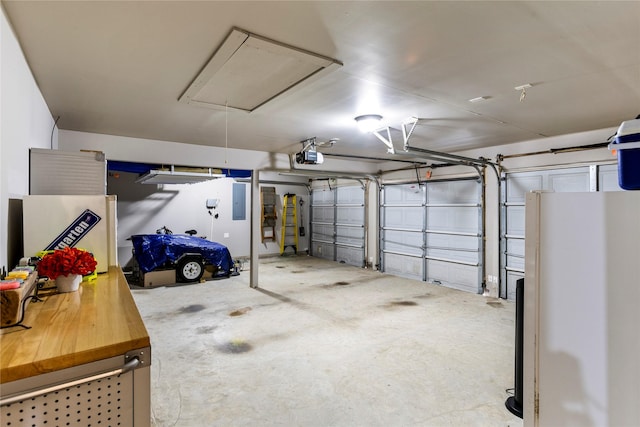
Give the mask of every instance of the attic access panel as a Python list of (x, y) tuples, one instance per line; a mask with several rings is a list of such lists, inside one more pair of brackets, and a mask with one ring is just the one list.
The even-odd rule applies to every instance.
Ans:
[(251, 112), (280, 95), (294, 88), (299, 88), (343, 66), (339, 61), (255, 35), (240, 29), (234, 28), (206, 65), (179, 99), (180, 102), (210, 108), (219, 109), (227, 107)]

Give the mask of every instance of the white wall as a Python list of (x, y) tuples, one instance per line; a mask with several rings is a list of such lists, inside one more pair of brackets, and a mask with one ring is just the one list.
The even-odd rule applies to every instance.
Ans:
[(21, 50), (19, 43), (4, 13), (4, 9), (0, 8), (0, 185), (0, 266), (12, 267), (23, 254), (17, 252), (22, 250), (22, 232), (21, 227), (22, 197), (28, 193), (29, 173), (29, 148), (57, 148), (57, 132), (54, 128), (54, 121)]
[[(103, 151), (107, 160), (201, 167), (228, 168), (260, 171), (260, 181), (276, 181), (282, 184), (263, 184), (275, 186), (280, 202), (277, 212), (281, 212), (282, 196), (286, 193), (294, 193), (302, 196), (308, 203), (308, 190), (298, 185), (286, 185), (287, 182), (308, 182), (307, 178), (281, 174), (277, 171), (289, 171), (291, 166), (287, 155), (256, 151), (223, 148), (73, 131), (61, 130), (59, 134), (59, 148), (67, 151), (90, 150)], [(190, 218), (191, 223), (200, 225), (189, 225), (183, 220), (189, 212), (200, 212), (209, 217), (202, 207), (206, 193), (213, 192), (220, 195), (221, 199), (231, 200), (231, 183), (223, 181), (219, 182), (214, 181), (209, 189), (204, 186), (174, 188), (176, 197), (168, 196), (170, 186), (165, 185), (162, 192), (123, 197), (127, 192), (122, 189), (113, 191), (108, 188), (109, 194), (118, 194), (118, 253), (119, 262), (123, 267), (131, 257), (130, 242), (124, 240), (132, 234), (151, 233), (165, 224), (176, 233), (194, 228), (200, 232), (206, 231), (209, 235), (210, 224), (199, 217)], [(217, 219), (214, 223), (214, 240), (227, 245), (234, 257), (250, 255), (250, 248), (251, 186), (247, 182), (247, 222)], [(338, 159), (326, 159), (322, 166), (294, 165), (296, 170), (315, 172), (325, 170), (367, 174), (375, 173), (377, 164)], [(275, 242), (259, 243), (258, 254), (279, 254), (279, 244)], [(307, 251), (308, 247), (308, 235), (299, 239), (299, 252)], [(307, 203), (304, 207), (305, 221), (309, 219)], [(280, 235), (281, 223), (277, 220), (276, 235)], [(128, 191), (146, 193), (150, 190), (134, 189)], [(260, 216), (260, 207), (256, 205), (254, 215)], [(145, 224), (144, 231), (140, 229), (139, 224)], [(230, 237), (223, 237), (226, 229)], [(131, 197), (136, 199), (129, 201), (123, 199)], [(230, 211), (224, 218), (231, 218)], [(110, 186), (114, 184), (113, 180), (109, 180)], [(158, 203), (163, 200), (167, 203)]]
[[(87, 150), (95, 150), (104, 152), (107, 160), (113, 160), (151, 163), (158, 164), (241, 169), (250, 170), (290, 170), (289, 158), (287, 155), (258, 151), (216, 147), (110, 135), (61, 130), (59, 134), (59, 149), (70, 151)], [(337, 159), (326, 159), (324, 164), (315, 166), (297, 165), (296, 169), (305, 169), (313, 171), (326, 170), (348, 171), (354, 173), (373, 173), (377, 168), (376, 164)]]
[[(250, 212), (251, 188), (250, 183), (238, 181), (232, 178), (224, 178), (195, 184), (161, 185), (135, 184), (136, 173), (110, 173), (108, 179), (108, 193), (118, 195), (118, 258), (120, 265), (126, 268), (132, 257), (132, 244), (128, 238), (134, 234), (153, 234), (164, 225), (178, 235), (195, 228), (199, 236), (221, 243), (228, 247), (233, 257), (249, 257), (250, 251), (251, 210)], [(246, 186), (246, 220), (232, 220), (232, 187), (235, 182)], [(275, 187), (280, 200), (276, 210), (280, 214), (282, 210), (282, 199), (285, 193), (294, 193), (308, 202), (308, 191), (304, 185), (264, 184)], [(281, 222), (277, 220), (276, 227), (277, 242), (260, 243), (259, 255), (279, 254), (279, 246)], [(219, 205), (209, 213), (204, 201), (212, 198), (219, 199)], [(308, 247), (307, 235), (299, 238), (299, 252), (305, 252)], [(304, 207), (304, 219), (308, 220), (308, 203)], [(217, 212), (218, 218), (213, 217)]]

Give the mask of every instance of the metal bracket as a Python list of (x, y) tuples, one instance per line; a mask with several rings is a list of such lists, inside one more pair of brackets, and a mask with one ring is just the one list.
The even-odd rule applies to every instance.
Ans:
[[(388, 147), (387, 152), (390, 154), (395, 154), (395, 150), (390, 132), (390, 127), (387, 127), (374, 130), (372, 133), (382, 142)], [(408, 144), (409, 138), (410, 138), (419, 120), (417, 117), (409, 117), (406, 121), (402, 123), (402, 130), (403, 140), (405, 151)], [(386, 130), (386, 137), (379, 132)]]
[[(405, 121), (402, 125), (403, 140), (405, 149), (408, 145), (409, 138), (410, 138), (419, 120), (417, 117), (411, 117)], [(407, 132), (407, 126), (410, 126), (410, 128)]]
[[(381, 128), (373, 131), (372, 133), (381, 141), (385, 144), (388, 148), (387, 152), (391, 154), (395, 154), (395, 151), (392, 140), (389, 127), (385, 127), (387, 128)], [(381, 129), (382, 130), (386, 130), (387, 136), (387, 138), (380, 134)]]
[(147, 348), (138, 349), (130, 351), (125, 354), (125, 364), (130, 361), (134, 359), (138, 359), (139, 363), (138, 367), (140, 368), (152, 365), (151, 364), (151, 351), (150, 347), (145, 347)]
[(304, 152), (309, 150), (310, 149), (315, 149), (316, 147), (316, 137), (313, 137), (300, 141), (303, 147), (302, 150)]

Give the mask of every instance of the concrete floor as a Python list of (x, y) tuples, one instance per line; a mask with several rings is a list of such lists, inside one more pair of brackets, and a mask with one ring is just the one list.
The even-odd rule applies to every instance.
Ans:
[(250, 289), (248, 270), (236, 277), (197, 284), (132, 290), (151, 337), (152, 349), (152, 426), (522, 426), (522, 421), (505, 410), (506, 389), (513, 387), (514, 304), (502, 301), (306, 256), (262, 259), (260, 266), (260, 289)]

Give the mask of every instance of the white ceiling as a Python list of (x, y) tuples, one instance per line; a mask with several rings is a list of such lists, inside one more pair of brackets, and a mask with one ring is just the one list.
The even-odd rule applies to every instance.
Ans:
[[(316, 136), (318, 141), (339, 138), (331, 153), (384, 155), (386, 147), (372, 135), (359, 133), (353, 119), (356, 115), (376, 113), (384, 116), (384, 122), (396, 129), (410, 115), (422, 118), (410, 143), (418, 147), (449, 152), (615, 126), (640, 114), (640, 2), (592, 2), (570, 1), (518, 2), (284, 1), (123, 1), (1, 1), (54, 118), (60, 116), (58, 127), (64, 129), (197, 144), (290, 153), (300, 150), (302, 140)], [(345, 64), (340, 69), (293, 92), (281, 96), (252, 112), (213, 110), (177, 101), (234, 27), (333, 59)], [(523, 103), (514, 87), (531, 83)], [(490, 97), (485, 102), (471, 103), (467, 100), (481, 96)], [(393, 131), (393, 137), (401, 144), (401, 132)]]

